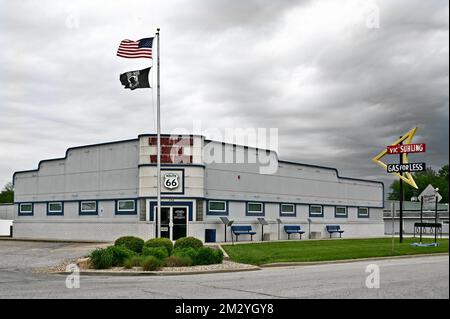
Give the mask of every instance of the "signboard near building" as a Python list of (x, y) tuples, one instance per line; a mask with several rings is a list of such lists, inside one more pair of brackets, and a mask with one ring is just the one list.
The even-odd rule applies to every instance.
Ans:
[(400, 144), (387, 146), (387, 154), (391, 154), (390, 155), (394, 154), (415, 153), (421, 153), (426, 152), (426, 144), (422, 143), (418, 144)]
[(408, 172), (420, 172), (425, 171), (426, 167), (426, 164), (422, 162), (423, 163), (414, 163), (394, 164), (388, 164), (387, 167), (387, 171), (388, 173), (392, 173), (397, 172), (395, 173)]
[(440, 202), (442, 199), (442, 197), (435, 189), (430, 183), (419, 196), (419, 200), (425, 204), (428, 204), (435, 203), (437, 196), (437, 202)]
[[(400, 243), (403, 243), (403, 202), (404, 200), (403, 195), (403, 182), (405, 182), (416, 189), (419, 189), (411, 173), (416, 172), (420, 172), (425, 170), (425, 163), (409, 163), (408, 157), (409, 153), (422, 153), (426, 151), (426, 146), (424, 143), (416, 144), (411, 143), (418, 127), (415, 127), (395, 141), (395, 142), (388, 146), (371, 160), (385, 169), (388, 173), (396, 175), (400, 180), (400, 224), (399, 235)], [(399, 163), (389, 164), (385, 164), (380, 160), (386, 155), (399, 155)]]
[(442, 197), (438, 192), (438, 188), (435, 189), (430, 183), (425, 189), (419, 196), (419, 200), (421, 201), (421, 217), (420, 238), (421, 242), (422, 242), (423, 210), (423, 205), (426, 203), (431, 204), (429, 203), (434, 203), (435, 205), (435, 220), (433, 225), (432, 223), (432, 227), (434, 227), (435, 238), (434, 239), (435, 245), (439, 245), (437, 243), (437, 232), (438, 228), (442, 229), (442, 224), (438, 224), (438, 208), (437, 210), (438, 202), (442, 201)]

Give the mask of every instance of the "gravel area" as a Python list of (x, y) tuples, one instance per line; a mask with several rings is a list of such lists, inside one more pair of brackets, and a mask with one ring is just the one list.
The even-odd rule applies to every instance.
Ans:
[[(258, 267), (253, 265), (238, 263), (229, 260), (225, 260), (220, 264), (205, 265), (201, 265), (186, 267), (165, 267), (161, 268), (158, 272), (165, 273), (185, 273), (198, 272), (221, 271), (225, 271), (248, 270), (261, 269)], [(77, 263), (81, 260), (67, 260), (62, 263), (58, 265), (45, 267), (34, 268), (32, 272), (39, 273), (58, 273), (65, 272), (67, 265)], [(144, 272), (142, 267), (134, 267), (131, 269), (126, 269), (122, 267), (115, 267), (108, 269), (98, 270), (84, 267), (80, 267), (81, 271), (98, 272), (104, 273), (107, 272), (114, 272), (135, 273)]]
[(68, 260), (65, 260), (61, 263), (57, 265), (52, 266), (38, 267), (32, 269), (34, 273), (51, 273), (62, 272), (66, 271), (66, 267), (70, 264), (77, 264), (78, 260), (76, 259), (72, 259)]
[(251, 265), (233, 262), (234, 261), (224, 260), (222, 264), (205, 265), (201, 265), (188, 267), (164, 267), (163, 266), (162, 271), (173, 272), (181, 272), (202, 271), (207, 271), (224, 270), (257, 269), (259, 268), (252, 265)]

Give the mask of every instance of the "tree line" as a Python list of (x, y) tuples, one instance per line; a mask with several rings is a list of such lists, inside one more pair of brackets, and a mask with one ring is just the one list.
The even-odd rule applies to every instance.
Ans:
[(14, 201), (14, 188), (12, 183), (7, 183), (4, 187), (2, 191), (0, 193), (0, 203), (13, 203)]

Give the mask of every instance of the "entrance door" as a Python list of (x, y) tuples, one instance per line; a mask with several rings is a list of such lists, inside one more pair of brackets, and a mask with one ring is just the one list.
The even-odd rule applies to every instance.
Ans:
[[(164, 238), (168, 238), (174, 241), (178, 239), (187, 235), (187, 214), (188, 208), (184, 207), (168, 206), (170, 207), (163, 206), (161, 209), (161, 223), (160, 230), (161, 234), (160, 236)], [(157, 207), (155, 207), (155, 216), (157, 216)]]
[(185, 207), (172, 207), (173, 212), (172, 215), (173, 226), (172, 233), (172, 240), (176, 240), (182, 237), (186, 237), (187, 233), (187, 208)]

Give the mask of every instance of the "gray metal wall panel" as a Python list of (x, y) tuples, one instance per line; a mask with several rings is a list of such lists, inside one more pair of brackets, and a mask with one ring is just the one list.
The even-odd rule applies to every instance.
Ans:
[(15, 205), (11, 204), (0, 204), (0, 219), (13, 220), (15, 215)]
[(138, 140), (112, 144), (89, 146), (80, 148), (68, 149), (67, 158), (62, 160), (43, 161), (37, 171), (19, 173), (15, 174), (15, 202), (57, 200), (90, 199), (117, 198), (134, 198), (138, 196)]
[[(313, 167), (306, 165), (279, 162), (278, 168), (274, 174), (261, 174), (259, 170), (263, 165), (255, 163), (221, 163), (217, 162), (207, 163), (213, 161), (206, 152), (205, 196), (209, 198), (221, 199), (254, 200), (281, 202), (296, 202), (335, 205), (383, 207), (383, 189), (381, 184), (372, 182), (349, 179), (339, 178), (335, 170), (327, 168)], [(246, 157), (251, 153), (256, 154), (256, 149), (248, 148)], [(270, 156), (272, 161), (276, 161), (277, 155), (272, 152)], [(229, 148), (222, 146), (227, 152)], [(236, 150), (241, 149), (237, 145)]]

